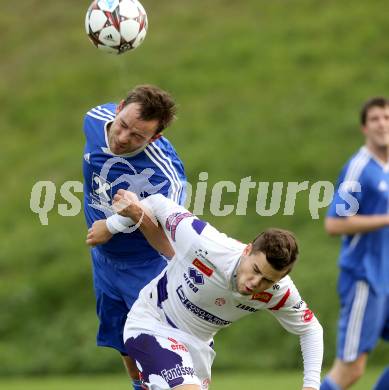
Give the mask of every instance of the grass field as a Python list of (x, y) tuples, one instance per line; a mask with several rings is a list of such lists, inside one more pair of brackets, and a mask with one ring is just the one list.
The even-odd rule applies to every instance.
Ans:
[[(123, 374), (114, 376), (82, 376), (38, 378), (28, 378), (20, 379), (0, 380), (0, 388), (8, 390), (22, 390), (26, 389), (33, 390), (104, 390), (108, 389), (125, 390), (130, 388)], [(234, 390), (238, 388), (245, 389), (261, 389), (288, 390), (301, 389), (301, 373), (297, 371), (267, 371), (265, 372), (254, 372), (240, 373), (235, 375), (219, 372), (214, 375), (211, 390)], [(381, 370), (380, 368), (373, 368), (368, 370), (363, 378), (358, 384), (353, 387), (353, 390), (364, 390), (371, 389)]]
[[(97, 324), (89, 254), (85, 242), (86, 228), (82, 211), (72, 217), (60, 216), (58, 208), (69, 205), (59, 191), (65, 181), (81, 181), (83, 146), (82, 118), (85, 112), (98, 104), (121, 99), (136, 84), (151, 83), (170, 90), (179, 104), (178, 119), (165, 135), (172, 141), (184, 162), (189, 180), (195, 186), (202, 171), (210, 174), (203, 218), (228, 235), (247, 242), (266, 227), (275, 226), (294, 231), (299, 239), (301, 258), (293, 273), (295, 284), (323, 325), (325, 332), (325, 365), (332, 363), (335, 350), (338, 309), (336, 288), (339, 239), (327, 237), (323, 228), (324, 207), (318, 220), (311, 217), (309, 191), (298, 192), (294, 215), (284, 214), (287, 182), (309, 182), (309, 188), (318, 181), (334, 181), (345, 160), (364, 142), (357, 125), (359, 105), (369, 96), (388, 93), (389, 26), (386, 1), (256, 0), (235, 1), (221, 0), (171, 1), (141, 0), (148, 12), (150, 27), (142, 47), (124, 56), (109, 56), (92, 47), (84, 32), (84, 15), (91, 0), (67, 0), (51, 1), (2, 1), (1, 23), (0, 100), (1, 155), (0, 225), (1, 235), (0, 271), (0, 375), (56, 375), (111, 372), (120, 368), (117, 353), (99, 352), (95, 344)], [(269, 376), (272, 390), (299, 388), (300, 375), (267, 375), (269, 367), (296, 370), (301, 361), (298, 338), (287, 334), (268, 314), (257, 313), (222, 331), (216, 341), (218, 357), (215, 362), (215, 389), (266, 387), (239, 382), (219, 372), (233, 366), (239, 372), (250, 364), (265, 382)], [(257, 185), (250, 191), (246, 215), (214, 216), (210, 209), (211, 188), (217, 181), (230, 181), (238, 185), (247, 176)], [(0, 389), (129, 389), (122, 377), (100, 377), (93, 374), (88, 378), (74, 377), (18, 382), (0, 382)], [(41, 225), (38, 215), (30, 209), (31, 190), (37, 181), (50, 181), (55, 184), (56, 194), (47, 226)], [(259, 182), (285, 182), (279, 213), (263, 218), (255, 211)], [(388, 361), (389, 346), (381, 342), (369, 363), (380, 365)], [(238, 193), (223, 191), (222, 205), (237, 205)]]

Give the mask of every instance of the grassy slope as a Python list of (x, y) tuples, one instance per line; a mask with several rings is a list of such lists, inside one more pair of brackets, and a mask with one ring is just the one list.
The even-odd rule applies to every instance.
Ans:
[[(6, 357), (0, 370), (5, 373), (79, 372), (118, 369), (116, 355), (93, 348), (96, 324), (87, 250), (83, 244), (85, 231), (82, 215), (66, 218), (58, 216), (59, 187), (66, 180), (81, 180), (80, 165), (83, 145), (81, 123), (82, 113), (95, 104), (119, 99), (132, 85), (147, 82), (157, 84), (172, 91), (180, 105), (179, 120), (168, 133), (184, 160), (190, 181), (196, 183), (200, 171), (209, 171), (209, 184), (225, 179), (238, 183), (242, 177), (251, 176), (253, 181), (300, 181), (334, 180), (343, 162), (363, 141), (357, 130), (357, 109), (366, 97), (387, 92), (389, 85), (386, 62), (389, 43), (384, 1), (370, 2), (355, 0), (352, 7), (345, 3), (306, 0), (276, 1), (249, 0), (243, 3), (221, 0), (191, 2), (179, 0), (164, 2), (144, 0), (145, 7), (149, 10), (150, 30), (144, 45), (133, 53), (115, 58), (95, 50), (87, 40), (83, 31), (83, 16), (89, 2), (72, 0), (42, 3), (34, 0), (4, 4), (0, 21), (3, 27), (0, 88), (2, 143), (2, 179), (6, 186), (0, 194), (2, 241), (0, 257), (0, 354)], [(322, 229), (322, 220), (311, 220), (306, 195), (299, 193), (295, 216), (259, 217), (255, 212), (256, 191), (252, 189), (247, 216), (212, 217), (207, 211), (205, 216), (221, 229), (246, 241), (267, 225), (280, 226), (294, 230), (300, 239), (302, 257), (293, 275), (301, 290), (326, 327), (327, 363), (333, 358), (337, 304), (335, 290), (337, 241), (326, 237)], [(298, 342), (288, 336), (263, 314), (258, 328), (256, 315), (219, 335), (217, 367), (235, 367), (241, 363), (237, 357), (245, 354), (252, 365), (263, 367), (297, 367)], [(56, 207), (49, 215), (49, 226), (43, 227), (28, 207), (32, 185), (38, 180), (52, 180), (57, 186)], [(236, 204), (236, 194), (225, 194), (224, 202)], [(380, 361), (387, 351), (381, 346), (374, 361)]]

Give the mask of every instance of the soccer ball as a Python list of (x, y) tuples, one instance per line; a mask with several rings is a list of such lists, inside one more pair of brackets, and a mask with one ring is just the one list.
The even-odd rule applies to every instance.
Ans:
[(86, 31), (93, 44), (98, 48), (107, 52), (112, 53), (120, 54), (126, 51), (134, 49), (142, 43), (146, 35), (148, 25), (147, 16), (144, 8), (138, 0), (94, 0), (86, 13), (85, 24)]

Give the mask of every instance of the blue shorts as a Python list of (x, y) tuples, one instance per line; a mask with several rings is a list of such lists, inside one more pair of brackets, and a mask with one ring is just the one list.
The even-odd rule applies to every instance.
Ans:
[(97, 337), (97, 345), (109, 347), (116, 349), (123, 355), (127, 355), (123, 340), (123, 330), (127, 315), (134, 302), (137, 298), (141, 289), (150, 281), (156, 277), (167, 265), (165, 258), (163, 256), (139, 263), (132, 261), (123, 261), (111, 260), (103, 255), (94, 247), (91, 252), (93, 264), (93, 274), (94, 288), (97, 302), (96, 307), (98, 317), (100, 322)]
[(344, 270), (342, 270), (339, 277), (338, 286), (338, 290), (340, 297), (341, 309), (338, 327), (338, 338), (337, 355), (340, 360), (347, 362), (355, 361), (360, 354), (371, 351), (375, 346), (380, 337), (389, 341), (389, 295), (381, 294), (377, 294), (369, 285), (366, 281), (355, 279), (351, 274)]

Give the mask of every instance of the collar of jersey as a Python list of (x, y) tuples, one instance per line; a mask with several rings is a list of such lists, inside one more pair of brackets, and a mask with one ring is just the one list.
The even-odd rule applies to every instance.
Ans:
[(232, 291), (237, 293), (240, 295), (242, 295), (238, 293), (237, 286), (237, 269), (241, 261), (241, 257), (239, 257), (238, 261), (237, 261), (235, 266), (231, 275), (231, 280), (230, 280)]
[(361, 150), (367, 154), (382, 168), (384, 172), (389, 172), (389, 162), (387, 163), (385, 163), (372, 153), (367, 147), (368, 146), (363, 146), (362, 145)]

